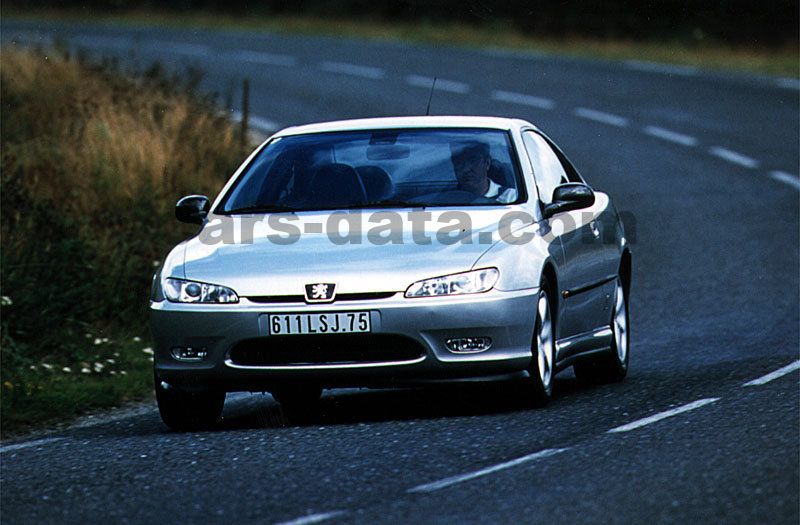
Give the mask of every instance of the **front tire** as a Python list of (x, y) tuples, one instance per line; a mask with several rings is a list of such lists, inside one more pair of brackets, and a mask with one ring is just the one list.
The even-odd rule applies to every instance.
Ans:
[(628, 304), (628, 295), (619, 277), (617, 277), (615, 290), (614, 305), (610, 326), (612, 333), (612, 339), (610, 351), (599, 357), (575, 364), (573, 368), (576, 376), (580, 380), (592, 383), (609, 383), (620, 382), (626, 377), (629, 363), (630, 337), (629, 328), (630, 324)]
[(536, 315), (532, 345), (532, 360), (529, 368), (528, 389), (528, 399), (533, 406), (538, 407), (544, 406), (551, 400), (553, 388), (553, 380), (555, 373), (555, 325), (552, 314), (553, 310), (552, 289), (547, 279), (543, 278), (541, 284), (536, 306)]
[(208, 429), (214, 426), (220, 419), (224, 406), (225, 392), (220, 390), (204, 390), (195, 392), (183, 390), (162, 381), (154, 374), (155, 389), (157, 402), (162, 421), (171, 429), (177, 431), (190, 431)]

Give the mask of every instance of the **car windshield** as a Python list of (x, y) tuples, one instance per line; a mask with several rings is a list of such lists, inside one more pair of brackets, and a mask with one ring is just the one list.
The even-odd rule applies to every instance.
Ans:
[(379, 207), (426, 207), (464, 205), (493, 205), (516, 203), (522, 197), (517, 166), (508, 132), (499, 130), (481, 129), (400, 129), (306, 134), (276, 138), (261, 151), (230, 188), (217, 211), (224, 214)]

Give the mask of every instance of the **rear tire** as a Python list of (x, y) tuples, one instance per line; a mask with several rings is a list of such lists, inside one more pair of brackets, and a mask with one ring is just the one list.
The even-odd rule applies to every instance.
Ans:
[(225, 392), (220, 390), (186, 391), (165, 383), (156, 375), (154, 377), (156, 397), (160, 414), (163, 422), (171, 429), (177, 431), (192, 431), (212, 428), (220, 419), (224, 406)]
[(553, 380), (555, 373), (555, 323), (553, 319), (553, 301), (552, 289), (547, 278), (543, 276), (536, 305), (536, 314), (533, 338), (531, 348), (532, 356), (527, 383), (527, 399), (533, 407), (543, 407), (551, 400), (553, 388)]
[(576, 363), (573, 368), (576, 376), (579, 380), (591, 383), (609, 383), (620, 382), (626, 377), (629, 363), (630, 345), (628, 295), (623, 286), (619, 276), (616, 281), (614, 304), (610, 326), (612, 333), (612, 339), (610, 351), (602, 355), (582, 362)]

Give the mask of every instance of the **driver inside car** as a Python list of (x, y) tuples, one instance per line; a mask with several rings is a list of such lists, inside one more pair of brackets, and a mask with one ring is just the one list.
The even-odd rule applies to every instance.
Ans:
[(488, 176), (492, 165), (490, 152), (488, 144), (476, 141), (463, 142), (451, 143), (451, 160), (459, 189), (504, 204), (514, 202), (518, 197), (516, 189), (502, 186)]

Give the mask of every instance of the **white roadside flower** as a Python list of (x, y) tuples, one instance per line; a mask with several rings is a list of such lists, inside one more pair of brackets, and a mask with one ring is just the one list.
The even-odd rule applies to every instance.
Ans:
[(98, 345), (102, 344), (103, 340), (99, 338), (95, 338), (94, 340), (94, 344), (97, 345)]
[(52, 370), (53, 368), (54, 367), (50, 364), (46, 363), (41, 363), (41, 367), (46, 369), (47, 370)]
[(92, 371), (88, 368), (85, 368), (85, 367), (81, 369), (81, 373), (86, 374), (90, 374), (91, 372)]
[(142, 349), (142, 352), (148, 355), (154, 355), (154, 353), (151, 347), (147, 347)]
[(121, 370), (119, 371), (120, 375), (127, 375), (127, 372), (125, 370)]
[(12, 299), (8, 296), (0, 296), (0, 306), (8, 306), (13, 304), (13, 303)]
[(135, 336), (132, 338), (133, 342), (141, 342), (141, 337), (137, 336)]
[(72, 371), (70, 367), (63, 367), (62, 370), (62, 372), (67, 373), (71, 373)]

